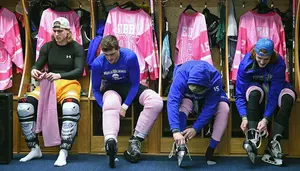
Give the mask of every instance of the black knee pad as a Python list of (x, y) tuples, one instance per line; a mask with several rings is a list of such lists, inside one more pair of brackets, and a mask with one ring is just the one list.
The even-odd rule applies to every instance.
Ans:
[(281, 105), (281, 107), (276, 116), (275, 121), (284, 127), (286, 127), (288, 126), (288, 122), (290, 117), (290, 115), (294, 101), (293, 97), (291, 95), (287, 94), (286, 94), (282, 96)]
[(259, 121), (261, 116), (260, 111), (260, 106), (259, 101), (261, 97), (261, 93), (257, 90), (252, 91), (249, 95), (249, 100), (247, 104), (247, 117), (249, 121), (253, 121), (257, 122)]
[(79, 105), (79, 101), (77, 99), (73, 98), (67, 98), (63, 100), (62, 105), (67, 102), (73, 102)]
[(249, 97), (249, 101), (254, 101), (254, 100), (259, 103), (259, 99), (261, 98), (261, 94), (258, 90), (254, 90), (250, 92)]
[(28, 103), (32, 104), (35, 108), (36, 110), (38, 105), (38, 100), (35, 98), (31, 96), (27, 96), (27, 97), (20, 98), (18, 101), (18, 103)]

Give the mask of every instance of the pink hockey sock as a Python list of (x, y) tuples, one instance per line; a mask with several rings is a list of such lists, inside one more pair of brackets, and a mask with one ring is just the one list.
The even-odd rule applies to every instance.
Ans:
[(147, 89), (140, 95), (139, 100), (140, 104), (144, 106), (144, 108), (139, 117), (137, 123), (135, 130), (134, 136), (137, 136), (141, 138), (145, 139), (153, 125), (156, 119), (161, 111), (163, 107), (163, 103), (162, 99), (157, 93), (152, 90), (148, 89)]
[(218, 105), (217, 110), (215, 114), (215, 120), (213, 125), (213, 129), (212, 138), (217, 141), (220, 141), (223, 134), (227, 126), (229, 114), (229, 106), (226, 102), (222, 102), (222, 101), (218, 103)]
[(110, 90), (108, 91), (106, 91), (103, 96), (103, 132), (105, 141), (110, 138), (114, 138), (117, 142), (118, 131), (119, 133), (120, 121), (120, 115), (121, 103), (122, 101), (120, 96), (117, 92)]

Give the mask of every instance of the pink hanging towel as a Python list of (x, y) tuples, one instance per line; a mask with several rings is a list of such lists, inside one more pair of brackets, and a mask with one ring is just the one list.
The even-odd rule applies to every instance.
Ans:
[(43, 133), (44, 143), (45, 147), (55, 146), (61, 144), (61, 138), (59, 132), (58, 117), (57, 108), (56, 91), (54, 83), (46, 79), (42, 79), (40, 82), (40, 94), (39, 98), (37, 114), (36, 133), (40, 133), (41, 132)]

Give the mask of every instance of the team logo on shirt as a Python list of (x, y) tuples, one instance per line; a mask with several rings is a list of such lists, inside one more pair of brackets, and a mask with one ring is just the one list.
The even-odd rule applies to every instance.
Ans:
[(66, 55), (67, 60), (68, 59), (71, 59), (71, 55)]
[(119, 79), (119, 74), (116, 73), (112, 75), (112, 78), (115, 80), (119, 80), (120, 78)]
[(268, 82), (271, 81), (273, 76), (271, 74), (268, 74), (264, 75), (254, 75), (252, 78), (253, 81), (264, 82), (264, 81)]

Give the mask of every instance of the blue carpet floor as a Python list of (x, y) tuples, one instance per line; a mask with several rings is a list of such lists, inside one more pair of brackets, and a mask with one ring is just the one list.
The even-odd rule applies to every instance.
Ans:
[(188, 170), (186, 171), (203, 170), (223, 170), (221, 171), (230, 170), (235, 170), (239, 171), (250, 170), (262, 170), (266, 171), (270, 170), (274, 171), (281, 170), (300, 170), (300, 159), (285, 159), (285, 165), (280, 167), (267, 164), (261, 161), (259, 156), (257, 159), (255, 165), (252, 165), (249, 161), (247, 157), (218, 157), (217, 160), (218, 164), (213, 166), (208, 166), (205, 162), (204, 157), (192, 157), (193, 161), (189, 161), (188, 158), (185, 159), (183, 168), (179, 168), (177, 167), (175, 158), (170, 159), (166, 156), (143, 156), (142, 160), (137, 164), (132, 164), (127, 162), (122, 156), (118, 156), (119, 161), (116, 162), (116, 168), (112, 169), (108, 167), (108, 157), (101, 155), (70, 155), (68, 158), (68, 164), (63, 167), (54, 167), (54, 163), (56, 159), (57, 155), (44, 155), (42, 159), (30, 161), (25, 163), (18, 162), (18, 160), (25, 155), (14, 155), (13, 161), (7, 165), (0, 165), (0, 171), (108, 171), (112, 170), (123, 171), (180, 171)]

